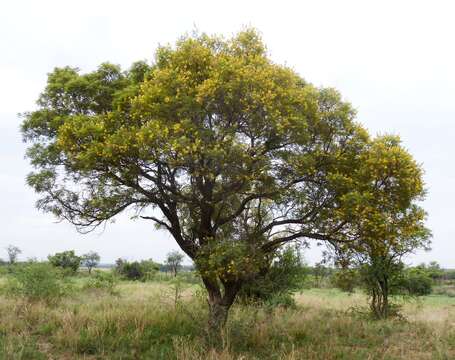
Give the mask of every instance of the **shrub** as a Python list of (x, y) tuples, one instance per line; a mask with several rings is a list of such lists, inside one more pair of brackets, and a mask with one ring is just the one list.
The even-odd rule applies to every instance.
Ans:
[(116, 274), (110, 271), (94, 271), (92, 278), (91, 276), (84, 286), (85, 289), (92, 290), (100, 290), (105, 291), (111, 294), (117, 294), (116, 288), (118, 281)]
[(306, 269), (298, 252), (294, 247), (287, 247), (277, 253), (275, 258), (268, 269), (258, 274), (244, 284), (239, 294), (240, 301), (245, 302), (256, 302), (266, 304), (271, 306), (275, 305), (292, 306), (295, 304), (292, 293), (302, 288), (306, 273)]
[(422, 268), (417, 267), (407, 269), (404, 273), (401, 282), (401, 292), (413, 296), (421, 296), (430, 294), (432, 292), (432, 288), (433, 280), (430, 274)]
[(347, 268), (345, 269), (340, 269), (333, 274), (331, 278), (332, 285), (337, 288), (344, 292), (353, 293), (356, 287), (359, 283), (359, 275), (357, 269), (351, 269)]
[(59, 267), (69, 272), (74, 273), (78, 270), (82, 260), (82, 258), (76, 255), (73, 249), (69, 251), (65, 251), (60, 253), (56, 253), (56, 254), (52, 256), (48, 256), (48, 259), (51, 264), (56, 267)]
[(396, 294), (402, 294), (403, 285), (404, 264), (400, 261), (395, 260), (387, 257), (376, 256), (371, 258), (369, 263), (363, 264), (359, 269), (361, 284), (369, 298), (371, 314), (375, 319), (383, 319), (391, 317), (402, 318), (402, 315), (400, 311), (401, 305), (392, 302), (389, 296)]
[(153, 279), (155, 275), (159, 269), (159, 265), (151, 260), (144, 260), (140, 262), (137, 261), (131, 262), (122, 259), (118, 259), (116, 262), (115, 272), (118, 274), (129, 280), (139, 280), (144, 281)]
[(71, 289), (71, 283), (61, 275), (63, 273), (48, 263), (32, 263), (24, 264), (16, 268), (9, 279), (4, 290), (7, 296), (22, 297), (31, 302), (39, 301), (43, 301), (47, 303), (55, 303), (63, 296), (67, 294)]

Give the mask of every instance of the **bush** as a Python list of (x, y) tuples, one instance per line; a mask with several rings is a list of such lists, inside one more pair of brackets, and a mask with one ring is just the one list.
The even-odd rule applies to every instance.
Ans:
[(48, 263), (37, 263), (32, 263), (24, 264), (15, 268), (8, 281), (4, 290), (7, 296), (22, 297), (31, 302), (39, 301), (43, 301), (47, 303), (55, 303), (63, 296), (70, 292), (72, 287), (70, 282), (64, 278), (62, 272), (57, 269)]
[(126, 279), (131, 280), (136, 280), (145, 281), (153, 279), (159, 269), (159, 265), (151, 260), (144, 260), (140, 262), (129, 262), (122, 259), (117, 259), (116, 264), (115, 271)]
[(109, 271), (95, 271), (92, 277), (91, 276), (83, 288), (90, 290), (98, 290), (105, 291), (111, 294), (117, 294), (116, 287), (118, 283), (118, 278), (113, 272)]
[(401, 292), (408, 295), (415, 296), (422, 296), (430, 294), (432, 292), (432, 288), (433, 280), (429, 273), (421, 268), (417, 267), (407, 269), (404, 273), (401, 282)]
[(266, 299), (264, 303), (266, 307), (270, 308), (272, 309), (277, 307), (290, 308), (296, 308), (296, 303), (294, 299), (290, 293), (278, 293)]
[(359, 283), (359, 275), (357, 269), (340, 269), (334, 273), (331, 278), (331, 282), (333, 286), (345, 292), (352, 293), (354, 292), (355, 288)]
[(370, 262), (363, 264), (359, 269), (360, 278), (361, 284), (369, 298), (371, 314), (375, 319), (385, 319), (391, 317), (402, 318), (401, 309), (401, 305), (390, 300), (390, 295), (403, 294), (403, 284), (404, 264), (400, 261), (392, 258), (380, 256), (371, 257)]
[(78, 270), (82, 260), (82, 258), (76, 255), (73, 249), (69, 251), (65, 251), (60, 253), (56, 253), (56, 254), (52, 256), (48, 256), (48, 259), (51, 264), (56, 267), (59, 267), (71, 273), (75, 273)]
[(266, 304), (272, 306), (291, 306), (296, 305), (292, 296), (294, 292), (302, 288), (306, 273), (306, 269), (298, 252), (293, 247), (286, 247), (281, 251), (277, 252), (276, 257), (269, 268), (258, 274), (250, 280), (245, 283), (239, 293), (239, 300), (243, 302), (249, 303), (253, 302)]

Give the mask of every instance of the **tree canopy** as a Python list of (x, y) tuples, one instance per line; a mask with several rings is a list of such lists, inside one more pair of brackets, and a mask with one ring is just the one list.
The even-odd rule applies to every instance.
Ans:
[(83, 265), (87, 267), (89, 274), (91, 274), (91, 270), (99, 264), (100, 260), (100, 256), (97, 252), (91, 251), (87, 253), (82, 255), (81, 260)]
[(54, 266), (73, 272), (77, 272), (80, 266), (82, 259), (81, 257), (75, 254), (74, 250), (70, 250), (57, 253), (53, 255), (49, 255), (48, 258), (49, 262)]
[(178, 251), (172, 251), (167, 254), (165, 262), (166, 267), (176, 276), (181, 266), (185, 256)]
[[(313, 86), (291, 69), (272, 62), (257, 32), (247, 29), (231, 39), (203, 35), (185, 36), (174, 45), (159, 47), (153, 63), (137, 62), (126, 72), (111, 64), (103, 64), (95, 71), (83, 75), (75, 68), (57, 68), (49, 74), (47, 86), (38, 101), (38, 110), (26, 113), (22, 128), (25, 140), (31, 144), (27, 153), (36, 170), (27, 177), (28, 184), (41, 194), (38, 207), (76, 225), (80, 231), (89, 231), (130, 207), (135, 209), (138, 217), (150, 220), (171, 234), (184, 252), (195, 261), (209, 294), (209, 301), (214, 319), (223, 319), (245, 279), (260, 271), (280, 246), (291, 241), (315, 239), (335, 244), (347, 244), (357, 241), (361, 235), (349, 214), (359, 195), (365, 205), (369, 198), (360, 186), (369, 187), (368, 176), (374, 181), (380, 181), (364, 162), (367, 155), (373, 158), (375, 142), (355, 120), (355, 111), (335, 90)], [(405, 176), (419, 177), (421, 173), (411, 172)], [(412, 178), (408, 188), (416, 185)]]

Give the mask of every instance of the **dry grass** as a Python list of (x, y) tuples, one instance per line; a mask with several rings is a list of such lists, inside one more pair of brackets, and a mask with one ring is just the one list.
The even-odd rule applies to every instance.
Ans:
[(176, 359), (180, 360), (203, 359), (402, 359), (455, 359), (455, 298), (429, 297), (418, 303), (412, 303), (404, 306), (409, 322), (385, 321), (375, 322), (349, 315), (346, 311), (349, 307), (364, 305), (365, 298), (360, 294), (346, 295), (337, 291), (327, 290), (308, 290), (296, 296), (298, 309), (277, 309), (272, 312), (252, 307), (234, 306), (222, 342), (216, 349), (208, 346), (205, 327), (206, 319), (206, 305), (201, 298), (192, 296), (195, 292), (195, 286), (187, 287), (176, 308), (174, 302), (174, 289), (167, 284), (159, 283), (121, 283), (119, 297), (104, 293), (80, 292), (54, 307), (0, 298), (0, 359)]

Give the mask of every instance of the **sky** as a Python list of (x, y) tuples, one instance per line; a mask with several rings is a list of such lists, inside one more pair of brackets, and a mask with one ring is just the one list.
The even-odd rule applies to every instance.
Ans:
[[(100, 253), (102, 262), (109, 263), (120, 257), (132, 260), (150, 258), (162, 262), (168, 252), (179, 247), (165, 232), (155, 230), (151, 222), (130, 219), (126, 213), (104, 228), (87, 235), (79, 235), (73, 227), (35, 209), (36, 194), (25, 185), (25, 177), (31, 168), (24, 156), (26, 146), (22, 141), (19, 129), (21, 118), (16, 114), (36, 109), (35, 101), (45, 86), (47, 74), (56, 67), (69, 65), (80, 68), (82, 72), (94, 70), (102, 62), (108, 61), (127, 68), (136, 60), (152, 60), (157, 45), (171, 43), (184, 34), (196, 30), (228, 37), (247, 27), (254, 27), (260, 31), (273, 61), (290, 66), (309, 82), (318, 86), (335, 87), (358, 111), (357, 120), (374, 134), (400, 134), (404, 145), (423, 166), (428, 194), (423, 206), (429, 214), (427, 224), (433, 233), (432, 252), (419, 252), (406, 260), (411, 264), (435, 260), (445, 267), (455, 268), (455, 222), (452, 218), (455, 201), (455, 169), (452, 157), (455, 153), (455, 50), (453, 38), (455, 34), (455, 3), (451, 1), (386, 1), (352, 0), (278, 1), (226, 1), (170, 0), (157, 2), (137, 0), (123, 1), (80, 0), (76, 1), (34, 1), (17, 0), (0, 2), (0, 217), (0, 257), (6, 258), (5, 246), (12, 244), (22, 249), (21, 259), (32, 257), (44, 260), (48, 254), (70, 249), (83, 253), (93, 250)], [(313, 263), (319, 260), (319, 250), (314, 248), (305, 252), (306, 261)]]

